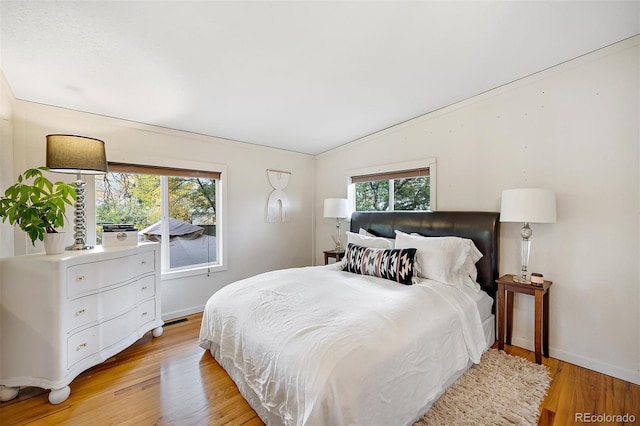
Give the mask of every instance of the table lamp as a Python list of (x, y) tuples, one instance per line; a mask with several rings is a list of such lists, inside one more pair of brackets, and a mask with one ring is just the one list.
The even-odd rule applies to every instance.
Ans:
[(522, 241), (521, 252), (521, 272), (520, 276), (514, 276), (514, 281), (524, 283), (530, 283), (530, 278), (527, 270), (528, 266), (532, 231), (528, 223), (556, 223), (556, 200), (555, 193), (551, 190), (536, 188), (507, 189), (502, 192), (500, 222), (522, 222), (524, 224), (521, 230)]
[(337, 198), (328, 198), (324, 200), (324, 218), (336, 218), (336, 226), (335, 251), (341, 251), (340, 224), (340, 219), (348, 218), (348, 204), (347, 199)]
[(47, 146), (46, 151), (46, 165), (52, 172), (73, 173), (77, 174), (77, 179), (74, 183), (76, 192), (74, 224), (74, 244), (65, 249), (69, 250), (82, 250), (94, 248), (86, 243), (85, 183), (82, 179), (82, 174), (96, 175), (107, 173), (107, 163), (104, 142), (97, 139), (81, 136), (58, 134), (46, 135)]

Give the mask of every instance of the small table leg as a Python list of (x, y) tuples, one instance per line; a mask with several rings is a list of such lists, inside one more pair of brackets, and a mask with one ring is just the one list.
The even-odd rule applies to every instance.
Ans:
[(512, 334), (513, 326), (512, 328), (513, 320), (513, 304), (514, 292), (507, 290), (506, 295), (507, 302), (506, 309), (506, 344), (511, 346), (512, 342)]
[(549, 308), (548, 304), (549, 304), (548, 289), (543, 296), (543, 339), (542, 348), (544, 357), (549, 357), (549, 344), (548, 340), (549, 320)]
[(542, 358), (542, 328), (543, 317), (542, 319), (543, 296), (542, 291), (536, 291), (535, 294), (535, 346), (535, 361), (537, 364), (541, 364)]
[(497, 318), (498, 350), (504, 350), (504, 329), (505, 313), (504, 286), (502, 283), (498, 283), (497, 300)]

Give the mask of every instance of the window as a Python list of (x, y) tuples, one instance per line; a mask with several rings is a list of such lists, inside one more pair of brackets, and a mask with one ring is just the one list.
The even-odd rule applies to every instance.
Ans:
[(423, 211), (435, 210), (435, 159), (431, 159), (420, 162), (403, 163), (351, 171), (349, 179), (350, 184), (349, 197), (354, 211), (406, 211), (410, 210)]
[[(96, 223), (99, 225), (107, 223), (124, 223), (131, 224), (137, 228), (141, 240), (158, 241), (162, 243), (162, 272), (177, 272), (204, 268), (208, 270), (213, 266), (221, 265), (221, 217), (220, 212), (221, 172), (204, 171), (114, 163), (109, 163), (109, 173), (96, 177)], [(101, 243), (101, 227), (97, 228), (97, 242)]]

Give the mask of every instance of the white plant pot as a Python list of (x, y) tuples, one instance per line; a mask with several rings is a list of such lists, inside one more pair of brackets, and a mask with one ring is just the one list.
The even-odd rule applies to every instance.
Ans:
[(45, 251), (47, 255), (58, 254), (65, 252), (65, 232), (58, 232), (56, 233), (46, 233), (44, 239), (44, 243)]

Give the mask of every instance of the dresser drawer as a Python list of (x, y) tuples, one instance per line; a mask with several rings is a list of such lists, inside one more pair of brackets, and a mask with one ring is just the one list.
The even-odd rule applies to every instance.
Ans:
[(153, 250), (148, 252), (138, 253), (130, 256), (72, 266), (67, 269), (67, 297), (71, 298), (106, 287), (116, 284), (125, 282), (155, 270), (155, 259)]
[(70, 301), (65, 309), (64, 314), (65, 319), (64, 328), (65, 332), (70, 332), (82, 326), (90, 324), (99, 320), (109, 318), (118, 314), (132, 309), (137, 301), (136, 297), (138, 288), (138, 283), (134, 282), (123, 286), (105, 291), (100, 293), (82, 297)]
[(156, 270), (155, 259), (155, 252), (151, 251), (140, 253), (135, 256), (132, 267), (134, 271), (137, 271), (137, 276), (152, 272)]
[(138, 327), (140, 327), (146, 323), (152, 321), (156, 320), (156, 299), (151, 299), (141, 304), (137, 309), (138, 313)]
[(155, 275), (151, 275), (138, 279), (136, 286), (136, 301), (138, 302), (151, 297), (155, 296), (156, 292), (155, 285)]
[(68, 356), (67, 360), (68, 368), (70, 368), (78, 362), (107, 348), (119, 342), (137, 330), (135, 318), (138, 309), (131, 309), (130, 311), (110, 320), (74, 334), (69, 337), (67, 343), (67, 352)]
[(67, 342), (67, 368), (70, 368), (81, 360), (99, 352), (100, 348), (99, 337), (99, 325), (70, 336)]

